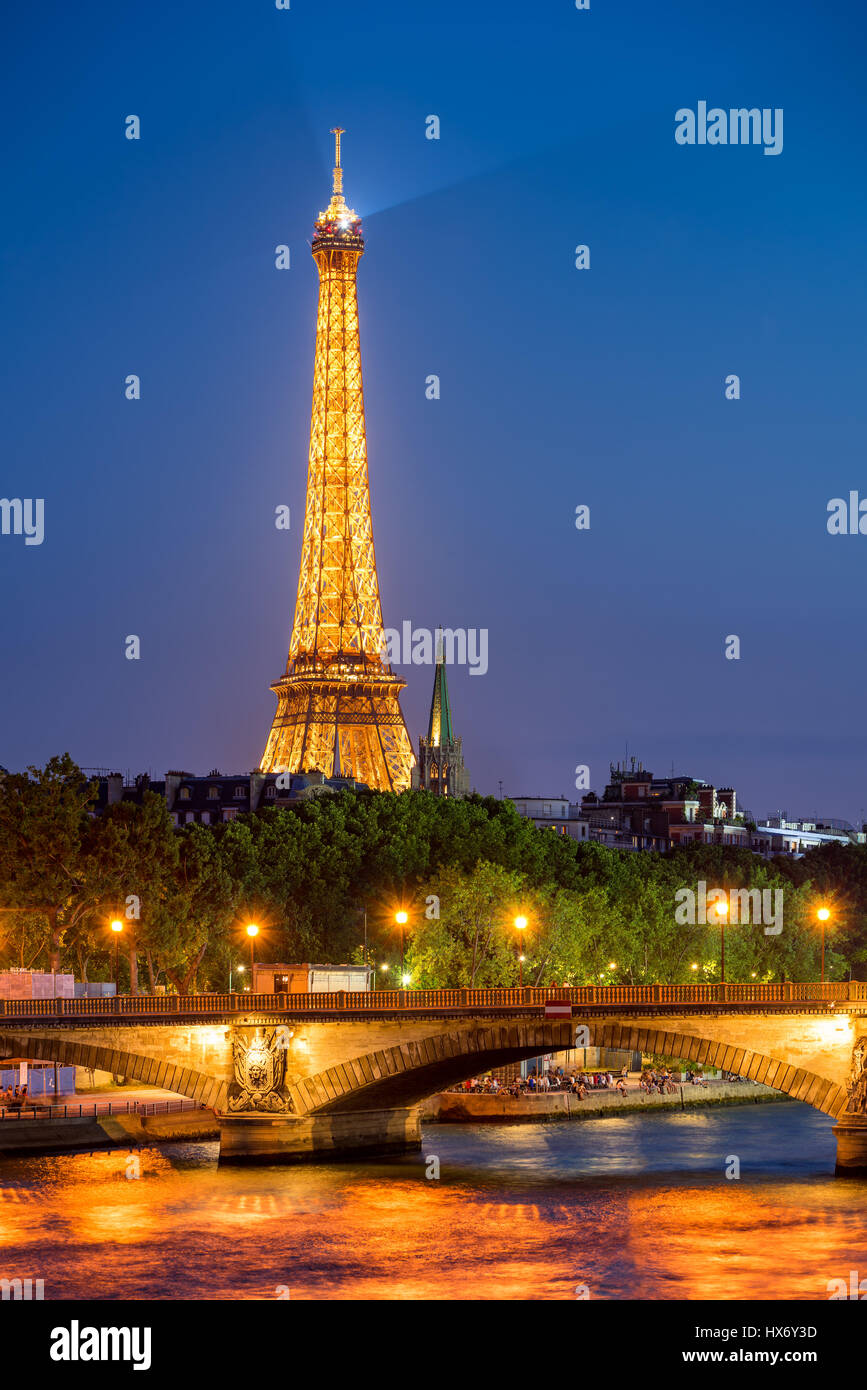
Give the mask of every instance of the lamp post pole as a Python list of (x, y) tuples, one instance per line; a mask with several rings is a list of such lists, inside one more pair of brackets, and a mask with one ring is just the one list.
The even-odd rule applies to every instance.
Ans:
[(397, 912), (395, 920), (400, 927), (401, 953), (401, 970), (400, 987), (404, 988), (404, 957), (405, 935), (405, 929), (408, 918), (408, 914), (402, 910)]
[(821, 982), (824, 987), (825, 980), (825, 931), (826, 923), (830, 916), (830, 910), (825, 906), (818, 908), (817, 917), (821, 925)]
[(255, 985), (255, 978), (254, 974), (255, 964), (254, 958), (255, 940), (259, 933), (259, 929), (258, 925), (252, 923), (247, 926), (246, 930), (250, 943), (250, 951), (251, 993), (254, 989)]
[(716, 903), (716, 911), (720, 922), (721, 944), (721, 984), (725, 985), (725, 931), (728, 909), (727, 903)]
[(123, 922), (119, 919), (114, 919), (111, 923), (111, 929), (115, 936), (114, 965), (114, 975), (115, 991), (116, 997), (119, 993), (118, 962), (119, 942), (123, 927)]
[[(523, 962), (524, 958), (523, 949), (523, 938), (519, 935), (519, 988), (523, 990)], [(519, 933), (523, 933), (527, 928), (528, 923), (525, 916), (521, 915), (514, 918), (514, 927)]]

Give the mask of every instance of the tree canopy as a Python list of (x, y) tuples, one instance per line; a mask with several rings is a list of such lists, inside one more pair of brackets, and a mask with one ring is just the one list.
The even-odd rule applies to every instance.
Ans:
[[(414, 986), (504, 985), (517, 983), (522, 948), (524, 983), (649, 983), (720, 979), (720, 927), (706, 924), (682, 925), (674, 914), (678, 890), (697, 886), (781, 891), (784, 903), (783, 931), (768, 935), (760, 925), (726, 926), (726, 978), (768, 980), (818, 978), (820, 938), (814, 911), (820, 899), (832, 908), (826, 936), (826, 975), (840, 979), (867, 960), (867, 847), (828, 845), (799, 860), (764, 861), (746, 851), (699, 846), (664, 855), (616, 851), (533, 826), (510, 802), (476, 796), (456, 801), (424, 792), (319, 794), (288, 809), (271, 807), (217, 826), (174, 825), (162, 798), (151, 791), (95, 812), (96, 788), (65, 755), (0, 781), (0, 964), (74, 970), (79, 979), (111, 977), (113, 941), (108, 923), (118, 915), (124, 922), (121, 987), (136, 986), (135, 963), (144, 962), (148, 988), (226, 989), (230, 970), (247, 963), (246, 922), (259, 924), (258, 960), (333, 963), (361, 960), (364, 940), (380, 986), (396, 983), (401, 957), (396, 911), (407, 912), (403, 962)], [(515, 931), (515, 916), (527, 917), (526, 933)]]

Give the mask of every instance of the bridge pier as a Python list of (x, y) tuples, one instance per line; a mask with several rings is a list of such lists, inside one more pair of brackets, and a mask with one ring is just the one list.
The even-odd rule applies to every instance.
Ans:
[(420, 1151), (421, 1141), (418, 1105), (407, 1108), (344, 1112), (335, 1114), (318, 1114), (302, 1117), (249, 1112), (219, 1115), (220, 1141), (219, 1163), (223, 1164), (258, 1163), (266, 1164), (334, 1161)]
[(832, 1131), (837, 1141), (837, 1150), (835, 1172), (836, 1176), (867, 1176), (867, 1116), (863, 1115), (844, 1113)]

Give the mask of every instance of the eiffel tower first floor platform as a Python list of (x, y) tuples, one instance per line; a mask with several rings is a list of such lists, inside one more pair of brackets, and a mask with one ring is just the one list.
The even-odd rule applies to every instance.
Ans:
[(398, 697), (406, 682), (381, 669), (375, 672), (363, 670), (360, 674), (293, 672), (271, 685), (279, 703), (260, 767), (260, 772), (322, 772), (327, 776), (351, 777), (375, 790), (401, 791), (409, 788), (414, 758)]

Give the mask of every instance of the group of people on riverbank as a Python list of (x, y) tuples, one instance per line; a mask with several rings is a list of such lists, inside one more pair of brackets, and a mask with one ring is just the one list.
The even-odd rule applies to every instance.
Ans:
[[(519, 1077), (507, 1083), (495, 1075), (469, 1079), (451, 1089), (468, 1094), (519, 1097), (567, 1092), (583, 1100), (588, 1094), (606, 1090), (613, 1090), (624, 1096), (628, 1094), (628, 1068), (624, 1065), (616, 1076), (610, 1070), (589, 1072), (577, 1069), (566, 1071), (561, 1067), (537, 1071), (533, 1066), (526, 1077)], [(709, 1089), (709, 1083), (702, 1071), (689, 1069), (673, 1071), (666, 1066), (644, 1068), (638, 1080), (638, 1092), (648, 1095), (671, 1095), (676, 1093), (679, 1086), (688, 1085)], [(753, 1084), (750, 1078), (723, 1072), (722, 1081)]]
[(28, 1103), (28, 1088), (26, 1084), (13, 1086), (9, 1084), (4, 1091), (0, 1091), (0, 1108), (11, 1109), (15, 1110), (24, 1108)]
[(687, 1070), (682, 1073), (673, 1073), (668, 1067), (664, 1066), (660, 1068), (648, 1068), (643, 1071), (639, 1083), (639, 1090), (647, 1094), (674, 1094), (679, 1084), (688, 1084), (708, 1088), (708, 1083), (701, 1072)]
[(616, 1079), (611, 1071), (587, 1073), (576, 1068), (567, 1073), (563, 1067), (537, 1072), (533, 1067), (527, 1076), (517, 1078), (506, 1085), (496, 1076), (468, 1079), (454, 1089), (469, 1094), (500, 1095), (514, 1097), (555, 1093), (570, 1093), (583, 1100), (589, 1091), (614, 1090), (623, 1095), (627, 1094), (628, 1069), (625, 1065)]
[(673, 1074), (667, 1067), (657, 1069), (649, 1068), (644, 1070), (639, 1081), (639, 1090), (647, 1094), (670, 1094), (675, 1092), (675, 1082)]

